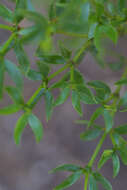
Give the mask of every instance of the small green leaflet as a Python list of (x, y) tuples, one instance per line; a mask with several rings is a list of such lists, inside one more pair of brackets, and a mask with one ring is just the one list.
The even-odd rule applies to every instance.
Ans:
[(9, 105), (5, 107), (0, 109), (0, 115), (4, 115), (13, 114), (17, 112), (22, 109), (22, 106), (17, 104), (11, 104), (13, 105)]
[(23, 48), (21, 43), (20, 40), (16, 39), (15, 42), (14, 50), (18, 61), (21, 69), (22, 72), (23, 70), (23, 74), (24, 72), (26, 75), (29, 70), (29, 66), (30, 64), (27, 56), (24, 49)]
[(27, 113), (27, 112), (23, 114), (18, 120), (16, 124), (16, 126), (14, 132), (14, 138), (15, 142), (17, 145), (20, 144), (21, 138), (23, 131), (25, 128), (28, 122), (28, 118), (30, 114), (31, 113)]
[(5, 64), (5, 68), (8, 73), (13, 81), (16, 85), (16, 87), (20, 90), (22, 90), (23, 86), (23, 82), (22, 75), (19, 69), (16, 65), (17, 64), (14, 64), (10, 61), (9, 60), (5, 60), (4, 62)]
[(41, 138), (42, 140), (43, 134), (43, 128), (42, 124), (38, 118), (33, 114), (30, 114), (28, 118), (28, 122), (35, 136), (37, 144), (39, 141), (40, 143)]
[(41, 72), (42, 77), (46, 78), (48, 75), (50, 71), (50, 68), (48, 64), (47, 64), (42, 61), (38, 61), (37, 64), (40, 74)]
[(80, 102), (80, 98), (78, 93), (76, 92), (78, 91), (72, 90), (72, 94), (71, 98), (72, 100), (72, 104), (74, 108), (81, 117), (83, 115), (81, 106)]
[(59, 44), (60, 52), (63, 57), (68, 60), (69, 58), (70, 60), (71, 56), (72, 52), (66, 48), (62, 42), (60, 40)]
[(13, 22), (13, 14), (11, 10), (10, 10), (6, 7), (0, 3), (0, 17), (2, 17), (5, 21), (9, 22)]
[(85, 85), (85, 81), (83, 76), (79, 70), (75, 69), (74, 72), (74, 83), (78, 85), (79, 84), (83, 85), (84, 83)]
[(114, 84), (119, 85), (127, 85), (127, 79), (122, 79), (118, 81)]
[(89, 127), (93, 125), (95, 120), (101, 115), (103, 111), (103, 107), (100, 107), (96, 109), (96, 110), (92, 115), (88, 124), (88, 128)]
[(63, 171), (76, 172), (82, 169), (81, 167), (76, 165), (70, 164), (64, 164), (62, 165), (61, 165), (50, 171), (50, 173), (53, 173)]
[(123, 163), (123, 164), (127, 165), (127, 142), (121, 137), (120, 136), (119, 143), (119, 149), (118, 147), (120, 155), (120, 156)]
[(90, 175), (89, 178), (89, 190), (98, 190), (97, 184), (95, 179), (94, 176)]
[(82, 102), (85, 104), (96, 104), (97, 103), (94, 96), (90, 90), (90, 89), (83, 85), (75, 85), (75, 89), (78, 93), (81, 101)]
[(121, 125), (115, 128), (114, 131), (121, 135), (127, 134), (127, 124), (123, 124), (125, 125)]
[(102, 130), (98, 128), (94, 129), (86, 130), (85, 132), (81, 133), (80, 138), (82, 139), (80, 140), (84, 140), (88, 141), (93, 140), (100, 136), (102, 132)]
[(112, 186), (108, 180), (99, 173), (97, 172), (95, 172), (94, 175), (95, 180), (100, 183), (101, 183), (105, 190), (112, 190)]
[(48, 64), (64, 64), (66, 62), (64, 58), (62, 56), (58, 55), (46, 55), (48, 56), (44, 55), (40, 56), (42, 55), (39, 56), (41, 61), (43, 61)]
[(47, 90), (45, 93), (45, 106), (46, 112), (46, 116), (47, 122), (50, 118), (53, 110), (53, 100), (54, 102), (53, 97), (50, 91)]
[(118, 156), (115, 152), (112, 156), (113, 168), (113, 177), (116, 177), (118, 175), (120, 168), (120, 161)]
[(98, 25), (96, 28), (94, 36), (94, 43), (97, 49), (100, 49), (101, 48), (100, 43), (101, 38), (104, 37), (104, 34), (107, 36), (116, 44), (118, 39), (118, 33), (116, 29), (116, 28), (111, 25)]
[(53, 190), (62, 190), (71, 186), (79, 179), (83, 172), (84, 171), (79, 171), (77, 172), (76, 172), (65, 179), (60, 185), (56, 186)]
[(11, 86), (7, 86), (6, 88), (6, 92), (7, 91), (9, 95), (16, 104), (24, 104), (24, 101), (20, 91), (18, 91), (20, 90), (16, 88)]
[(3, 95), (3, 89), (4, 81), (4, 77), (5, 67), (4, 60), (1, 56), (0, 58), (0, 99), (2, 99)]
[(105, 110), (104, 109), (103, 116), (104, 118), (106, 131), (108, 132), (112, 129), (114, 122), (113, 121), (113, 117), (110, 112), (111, 111)]
[(40, 72), (39, 74), (39, 72), (32, 69), (30, 69), (27, 74), (27, 77), (31, 80), (37, 81), (38, 80), (42, 80), (42, 76)]
[(98, 163), (98, 169), (100, 169), (105, 163), (105, 162), (111, 158), (113, 153), (113, 150), (104, 150), (103, 154), (102, 154), (100, 159)]
[(62, 87), (60, 94), (56, 99), (54, 103), (54, 106), (57, 106), (63, 104), (67, 99), (70, 93), (70, 89), (67, 87), (63, 88)]

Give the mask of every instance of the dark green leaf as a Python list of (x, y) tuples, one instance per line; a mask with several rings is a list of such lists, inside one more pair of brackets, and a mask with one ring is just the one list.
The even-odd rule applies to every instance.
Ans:
[(101, 115), (103, 111), (103, 107), (100, 107), (96, 109), (96, 110), (92, 115), (88, 124), (88, 127), (92, 126), (95, 120)]
[(118, 175), (120, 168), (120, 163), (118, 155), (115, 153), (112, 155), (113, 169), (113, 177), (116, 177)]
[(46, 116), (47, 122), (50, 118), (53, 110), (53, 97), (50, 91), (47, 90), (45, 93), (45, 106), (46, 112)]
[(122, 79), (118, 81), (114, 84), (119, 85), (127, 85), (127, 79)]
[(60, 46), (59, 44), (61, 55), (66, 59), (70, 59), (72, 52), (66, 48), (65, 47), (60, 41)]
[(4, 61), (2, 57), (0, 57), (0, 99), (2, 99), (3, 95), (3, 90), (4, 80), (4, 76), (5, 66)]
[(92, 175), (90, 175), (89, 180), (89, 190), (98, 190), (97, 184), (96, 181)]
[(41, 60), (45, 62), (45, 63), (52, 64), (64, 64), (65, 63), (65, 59), (61, 56), (57, 55), (46, 55), (48, 56), (42, 55), (44, 56), (40, 56)]
[(119, 140), (119, 150), (120, 156), (122, 160), (123, 164), (127, 165), (127, 142), (121, 137)]
[(31, 127), (36, 139), (37, 144), (39, 142), (40, 142), (43, 136), (43, 127), (41, 122), (40, 121), (35, 115), (31, 114), (30, 114), (28, 118), (28, 122), (30, 126)]
[(123, 134), (127, 134), (127, 124), (123, 124), (125, 125), (121, 125), (114, 129), (114, 131), (121, 135), (121, 134), (125, 135)]
[(77, 85), (76, 84), (75, 89), (78, 93), (81, 101), (85, 104), (96, 104), (97, 103), (94, 96), (90, 90), (90, 89), (83, 85)]
[(24, 101), (20, 91), (16, 88), (11, 86), (7, 86), (9, 87), (6, 87), (6, 91), (7, 91), (9, 95), (16, 104), (24, 104)]
[(103, 116), (104, 118), (106, 131), (108, 132), (112, 129), (114, 122), (113, 121), (113, 117), (110, 112), (111, 111), (105, 110), (104, 109)]
[(59, 96), (58, 96), (54, 103), (54, 106), (57, 106), (63, 104), (67, 99), (69, 95), (70, 91), (71, 90), (67, 87), (64, 88), (63, 87)]
[(18, 61), (20, 65), (21, 70), (22, 70), (26, 75), (29, 70), (29, 66), (30, 64), (27, 56), (22, 46), (22, 45), (19, 40), (16, 40), (15, 43), (14, 50)]
[(8, 105), (8, 106), (0, 109), (0, 115), (4, 115), (13, 114), (17, 112), (22, 109), (22, 106), (21, 105), (13, 104), (12, 105)]
[(30, 69), (27, 74), (27, 77), (31, 80), (42, 80), (42, 76), (41, 73), (38, 72), (34, 70)]
[(48, 75), (50, 71), (50, 69), (49, 65), (46, 64), (42, 61), (38, 61), (37, 64), (39, 70), (43, 77), (46, 78)]
[(82, 171), (77, 171), (79, 172), (75, 172), (75, 173), (71, 175), (63, 181), (60, 185), (56, 186), (57, 187), (53, 189), (56, 190), (62, 190), (71, 186), (79, 179), (82, 174)]
[(23, 131), (25, 128), (28, 122), (28, 118), (30, 114), (31, 113), (27, 113), (27, 112), (23, 114), (18, 120), (16, 124), (16, 126), (14, 132), (14, 138), (15, 142), (17, 145), (20, 144), (21, 138)]
[(78, 91), (72, 90), (72, 97), (71, 95), (72, 100), (72, 104), (74, 108), (81, 117), (83, 115), (81, 106), (80, 102), (80, 98), (78, 93), (76, 92)]
[(1, 17), (5, 20), (9, 22), (12, 22), (13, 20), (13, 14), (11, 10), (10, 10), (6, 7), (0, 3), (0, 17)]
[(16, 65), (17, 64), (14, 64), (10, 61), (9, 60), (5, 60), (5, 67), (8, 73), (12, 79), (14, 83), (15, 83), (17, 88), (21, 90), (22, 90), (23, 86), (23, 81), (21, 73), (19, 69)]
[(83, 140), (90, 141), (94, 139), (95, 139), (101, 135), (102, 131), (101, 129), (97, 128), (95, 129), (93, 129), (87, 130), (80, 135), (80, 138)]
[(84, 84), (85, 83), (84, 78), (80, 71), (76, 69), (74, 71), (74, 83), (79, 85), (80, 84)]
[(63, 164), (65, 165), (61, 165), (50, 171), (50, 173), (55, 173), (56, 172), (63, 171), (76, 172), (82, 169), (80, 166), (78, 166), (71, 164)]
[(100, 174), (96, 172), (95, 174), (94, 172), (94, 176), (96, 180), (97, 181), (103, 185), (104, 189), (108, 190), (112, 190), (112, 186), (109, 181)]
[(111, 158), (113, 153), (113, 150), (104, 150), (103, 154), (102, 154), (100, 159), (98, 163), (98, 168), (100, 169), (105, 163), (105, 162)]

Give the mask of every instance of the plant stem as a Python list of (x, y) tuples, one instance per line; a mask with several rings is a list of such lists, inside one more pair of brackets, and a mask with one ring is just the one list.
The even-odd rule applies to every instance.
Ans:
[(55, 32), (58, 34), (62, 34), (69, 37), (73, 37), (84, 38), (88, 38), (88, 35), (87, 34), (83, 34), (73, 33), (70, 32), (60, 31), (59, 30)]
[(5, 24), (0, 24), (0, 29), (5, 29), (6, 30), (13, 31), (14, 28), (12, 26), (4, 25)]
[(89, 174), (87, 173), (86, 172), (85, 179), (84, 190), (87, 190), (88, 182), (89, 178)]
[(98, 154), (105, 139), (107, 134), (105, 131), (99, 142), (91, 158), (91, 159), (88, 164), (89, 167), (93, 167), (92, 166)]

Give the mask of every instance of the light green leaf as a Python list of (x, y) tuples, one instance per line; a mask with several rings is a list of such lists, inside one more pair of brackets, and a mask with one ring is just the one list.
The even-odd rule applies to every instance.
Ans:
[(40, 142), (43, 136), (43, 127), (41, 122), (40, 121), (35, 115), (31, 114), (30, 114), (28, 118), (28, 122), (35, 136), (37, 144), (39, 142)]
[(79, 179), (82, 174), (82, 171), (77, 171), (79, 172), (75, 172), (75, 173), (71, 175), (63, 181), (60, 185), (56, 186), (57, 187), (52, 190), (62, 190), (71, 186)]
[(14, 138), (15, 142), (17, 145), (20, 144), (21, 138), (23, 131), (25, 128), (28, 122), (28, 118), (30, 114), (31, 113), (27, 113), (27, 112), (23, 114), (18, 120), (16, 124), (16, 126), (14, 132)]
[(116, 177), (118, 175), (120, 168), (120, 161), (118, 156), (115, 152), (112, 156), (113, 168), (113, 177)]
[(4, 115), (13, 114), (17, 112), (22, 109), (22, 106), (21, 105), (13, 104), (12, 105), (8, 105), (8, 106), (0, 109), (0, 115)]
[(21, 90), (22, 90), (23, 86), (23, 81), (21, 73), (19, 69), (16, 65), (17, 64), (14, 64), (10, 61), (6, 59), (4, 62), (5, 64), (5, 68), (8, 73), (12, 79), (14, 83), (15, 83), (17, 88)]
[(100, 159), (98, 163), (98, 169), (100, 169), (105, 163), (105, 162), (111, 158), (113, 153), (113, 150), (104, 150), (103, 154), (102, 154)]

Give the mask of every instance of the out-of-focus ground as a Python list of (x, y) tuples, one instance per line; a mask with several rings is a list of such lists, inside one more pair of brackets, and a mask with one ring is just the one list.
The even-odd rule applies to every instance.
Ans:
[[(34, 137), (29, 127), (26, 128), (23, 134), (22, 141), (21, 145), (19, 147), (14, 144), (13, 135), (14, 127), (17, 120), (21, 113), (13, 115), (7, 116), (0, 116), (0, 190), (52, 190), (54, 186), (58, 184), (68, 175), (67, 173), (49, 174), (48, 171), (60, 164), (67, 163), (80, 164), (83, 166), (87, 163), (99, 139), (92, 142), (85, 142), (81, 141), (79, 137), (85, 126), (75, 124), (73, 120), (79, 119), (79, 117), (72, 107), (70, 100), (67, 100), (65, 104), (56, 108), (53, 113), (52, 118), (48, 123), (45, 122), (44, 105), (43, 99), (37, 105), (34, 111), (35, 113), (40, 119), (44, 124), (44, 137), (40, 144), (36, 144)], [(90, 55), (88, 54), (85, 58), (83, 62), (80, 67), (81, 70), (87, 80), (97, 79), (101, 79), (107, 81), (112, 88), (114, 81), (121, 76), (121, 72), (116, 73), (112, 72), (108, 69), (104, 71), (100, 68), (98, 66)], [(127, 175), (127, 168), (121, 164), (121, 169), (118, 177), (114, 181), (112, 178), (112, 164), (109, 160), (106, 165), (103, 167), (102, 172), (111, 182), (114, 190), (126, 189), (127, 181), (126, 179)], [(37, 88), (38, 84), (29, 80), (25, 81), (24, 95), (27, 100)], [(95, 110), (95, 106), (84, 106), (84, 114), (83, 118), (88, 119), (90, 118), (91, 113)], [(122, 113), (116, 116), (116, 124), (119, 124), (127, 122), (126, 113)], [(74, 185), (67, 189), (72, 190), (83, 190), (83, 184), (84, 180), (82, 179)], [(6, 31), (0, 30), (0, 43), (8, 39), (9, 33)], [(125, 39), (121, 39), (118, 46), (121, 52), (126, 53), (126, 43)], [(0, 102), (0, 106), (10, 103), (10, 99), (5, 95), (4, 102)], [(111, 147), (109, 138), (104, 142), (103, 148), (107, 148)], [(15, 56), (12, 52), (8, 54), (8, 58), (15, 62)], [(32, 48), (27, 48), (28, 54), (32, 59)], [(7, 6), (12, 6), (10, 2)], [(8, 82), (8, 77), (5, 82)], [(97, 121), (102, 123), (102, 120)], [(1, 1), (5, 3), (7, 1)]]

